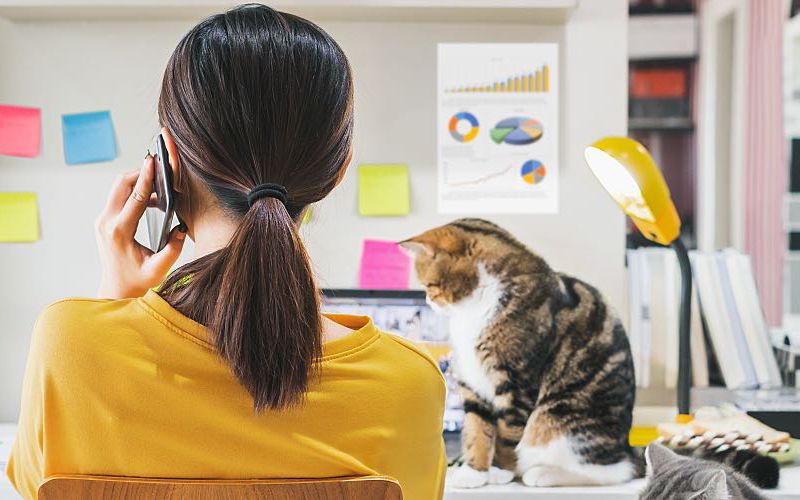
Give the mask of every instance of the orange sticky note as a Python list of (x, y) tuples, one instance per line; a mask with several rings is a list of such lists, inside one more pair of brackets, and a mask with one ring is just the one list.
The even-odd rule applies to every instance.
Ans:
[(0, 105), (0, 155), (32, 158), (38, 156), (40, 152), (41, 130), (41, 110), (37, 108), (32, 108), (4, 105)]

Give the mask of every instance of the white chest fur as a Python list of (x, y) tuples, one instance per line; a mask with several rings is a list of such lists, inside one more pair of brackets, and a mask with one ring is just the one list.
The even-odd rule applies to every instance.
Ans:
[(485, 328), (495, 315), (498, 307), (501, 291), (499, 280), (487, 272), (481, 263), (478, 268), (479, 274), (479, 284), (470, 296), (447, 308), (447, 312), (449, 316), (450, 338), (455, 356), (455, 367), (459, 378), (480, 396), (490, 403), (493, 399), (495, 394), (494, 384), (489, 380), (476, 351), (476, 342)]

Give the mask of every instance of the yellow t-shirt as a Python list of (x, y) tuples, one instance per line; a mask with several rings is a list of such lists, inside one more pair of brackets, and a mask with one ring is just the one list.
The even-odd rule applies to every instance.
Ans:
[(320, 379), (312, 384), (303, 407), (255, 415), (251, 398), (210, 345), (206, 328), (179, 313), (152, 290), (142, 298), (125, 300), (66, 299), (49, 306), (36, 322), (26, 371), (18, 432), (6, 473), (21, 495), (33, 499), (42, 480), (56, 474), (83, 474), (181, 478), (305, 478), (381, 474), (399, 479), (406, 500), (441, 498), (446, 463), (441, 432), (445, 390), (443, 379), (434, 361), (406, 340), (378, 331), (366, 317), (331, 315), (331, 319), (357, 331), (324, 344)]

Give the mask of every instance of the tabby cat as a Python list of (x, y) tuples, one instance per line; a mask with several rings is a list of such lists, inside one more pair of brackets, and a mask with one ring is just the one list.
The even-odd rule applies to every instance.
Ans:
[(420, 281), (425, 287), (430, 305), (449, 316), (451, 340), (465, 411), (462, 434), (463, 462), (450, 479), (455, 487), (478, 487), (488, 483), (509, 483), (517, 473), (528, 486), (593, 485), (622, 483), (643, 472), (643, 461), (634, 459), (628, 440), (635, 393), (634, 371), (628, 340), (617, 315), (598, 290), (583, 281), (552, 270), (547, 263), (499, 226), (481, 219), (460, 219), (399, 243), (415, 255), (415, 267)]
[(645, 453), (647, 464), (648, 483), (640, 498), (644, 500), (658, 500), (687, 499), (702, 500), (733, 499), (756, 500), (766, 499), (752, 483), (743, 475), (735, 471), (726, 465), (701, 459), (679, 456), (663, 445), (652, 443), (647, 448)]

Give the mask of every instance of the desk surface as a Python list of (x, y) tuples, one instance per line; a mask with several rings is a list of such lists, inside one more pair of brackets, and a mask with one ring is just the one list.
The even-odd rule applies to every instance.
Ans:
[[(633, 500), (638, 498), (638, 493), (644, 486), (646, 480), (638, 479), (623, 485), (602, 487), (529, 488), (517, 483), (501, 486), (491, 486), (475, 489), (457, 489), (446, 486), (444, 500), (493, 500), (499, 497), (512, 499), (533, 498), (558, 498), (608, 500)], [(7, 480), (5, 474), (5, 466), (10, 450), (16, 426), (8, 424), (0, 424), (0, 500), (10, 500), (19, 498)], [(800, 500), (800, 465), (782, 468), (779, 489), (765, 492), (771, 498)]]

